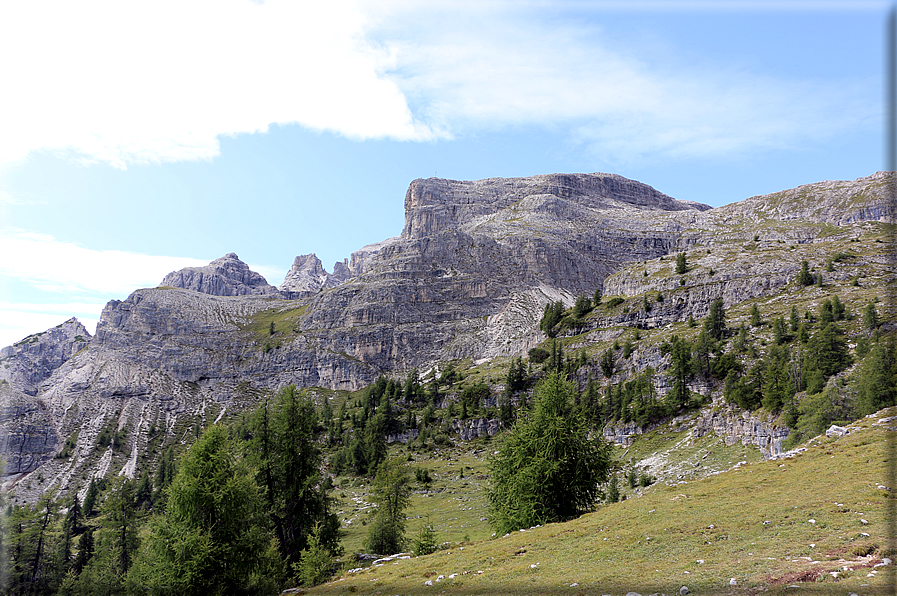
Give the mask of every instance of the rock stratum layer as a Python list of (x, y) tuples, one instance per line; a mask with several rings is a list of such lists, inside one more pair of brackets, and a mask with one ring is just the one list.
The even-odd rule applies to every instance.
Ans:
[[(231, 253), (205, 266), (167, 274), (158, 288), (137, 290), (124, 301), (112, 301), (105, 307), (94, 338), (70, 321), (62, 326), (64, 338), (52, 330), (3, 350), (6, 365), (0, 415), (10, 434), (3, 448), (10, 463), (5, 482), (25, 498), (54, 486), (67, 490), (82, 486), (84, 474), (132, 474), (151, 462), (152, 447), (163, 437), (184, 437), (189, 431), (256, 402), (260, 392), (293, 383), (303, 386), (355, 390), (384, 374), (396, 376), (451, 360), (477, 362), (522, 354), (545, 338), (537, 326), (547, 301), (572, 303), (578, 294), (592, 295), (595, 290), (624, 297), (657, 291), (671, 296), (651, 312), (619, 311), (590, 319), (591, 329), (606, 340), (614, 326), (653, 327), (704, 315), (712, 299), (721, 295), (728, 305), (779, 291), (793, 276), (800, 261), (774, 262), (750, 253), (765, 243), (811, 245), (837, 234), (856, 234), (875, 222), (889, 221), (887, 190), (894, 176), (881, 173), (855, 181), (819, 183), (718, 208), (672, 198), (646, 185), (611, 174), (564, 174), (467, 182), (433, 179), (412, 181), (405, 198), (405, 222), (401, 235), (360, 249), (328, 275), (315, 255), (298, 256), (280, 288), (275, 288)], [(674, 260), (658, 258), (688, 250), (693, 269), (685, 276), (668, 275)], [(96, 436), (106, 428), (127, 438), (120, 447), (97, 448)], [(67, 438), (74, 444), (69, 457), (53, 458)], [(664, 366), (659, 354), (645, 354), (659, 371)], [(32, 471), (41, 469), (39, 483)]]

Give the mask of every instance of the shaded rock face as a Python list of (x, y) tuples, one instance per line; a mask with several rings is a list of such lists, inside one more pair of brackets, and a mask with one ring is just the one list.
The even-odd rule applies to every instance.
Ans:
[(86, 347), (93, 337), (75, 317), (57, 326), (27, 337), (13, 345), (0, 349), (0, 380), (6, 380), (15, 388), (29, 395), (36, 395), (39, 385), (74, 354)]
[(239, 258), (235, 253), (231, 253), (213, 261), (206, 266), (185, 268), (165, 276), (160, 285), (170, 287), (187, 289), (206, 294), (217, 296), (266, 295), (274, 295), (278, 293), (277, 289), (269, 284), (262, 275), (252, 271)]
[(6, 463), (3, 473), (7, 476), (24, 474), (34, 470), (53, 457), (59, 442), (50, 413), (40, 400), (30, 395), (12, 388), (9, 383), (0, 382), (0, 455)]

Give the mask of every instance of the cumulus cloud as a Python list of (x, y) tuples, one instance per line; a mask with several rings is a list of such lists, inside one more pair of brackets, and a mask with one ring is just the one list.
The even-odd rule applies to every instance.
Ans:
[(329, 130), (354, 138), (432, 139), (435, 133), (414, 119), (399, 88), (382, 74), (394, 64), (390, 50), (365, 40), (363, 18), (352, 0), (313, 2), (226, 0), (123, 2), (119, 0), (90, 0), (83, 2), (37, 1), (5, 3), (0, 11), (0, 77), (5, 87), (0, 114), (0, 162), (13, 162), (36, 150), (70, 151), (86, 160), (104, 162), (123, 167), (128, 163), (208, 159), (218, 154), (218, 136), (265, 131), (271, 123), (297, 123), (315, 130)]

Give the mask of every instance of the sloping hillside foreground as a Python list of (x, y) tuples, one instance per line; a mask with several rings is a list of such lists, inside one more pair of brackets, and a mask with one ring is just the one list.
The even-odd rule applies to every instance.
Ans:
[(845, 437), (818, 437), (807, 444), (807, 449), (789, 458), (737, 465), (728, 471), (695, 481), (656, 485), (641, 496), (605, 506), (576, 520), (533, 528), (490, 540), (444, 549), (431, 555), (386, 561), (361, 571), (345, 572), (333, 581), (308, 591), (312, 594), (624, 594), (633, 591), (642, 594), (681, 594), (683, 585), (693, 594), (893, 594), (894, 568), (882, 560), (895, 554), (888, 537), (887, 484), (897, 413), (893, 407), (855, 422)]

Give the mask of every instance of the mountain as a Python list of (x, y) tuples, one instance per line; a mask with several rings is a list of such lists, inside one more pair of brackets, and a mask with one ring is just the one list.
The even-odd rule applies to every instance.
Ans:
[[(828, 276), (841, 281), (868, 274), (867, 286), (882, 292), (890, 278), (883, 272), (890, 256), (874, 242), (884, 222), (893, 221), (887, 192), (895, 176), (882, 173), (850, 182), (822, 182), (717, 208), (672, 198), (644, 184), (610, 174), (555, 174), (524, 178), (457, 181), (430, 178), (411, 182), (405, 197), (405, 223), (400, 235), (360, 249), (328, 274), (315, 255), (300, 255), (278, 289), (231, 253), (205, 266), (169, 273), (157, 288), (138, 289), (125, 300), (107, 303), (94, 336), (72, 331), (43, 348), (40, 334), (3, 350), (7, 370), (0, 398), (10, 438), (4, 450), (11, 463), (4, 482), (26, 501), (50, 487), (83, 491), (87, 475), (134, 474), (153, 465), (161, 447), (257, 402), (260, 393), (288, 384), (344, 391), (360, 389), (383, 375), (402, 377), (414, 369), (429, 371), (454, 361), (458, 366), (502, 364), (546, 339), (538, 324), (546, 303), (560, 300), (569, 307), (579, 295), (619, 296), (622, 305), (597, 311), (567, 333), (570, 349), (599, 350), (629, 329), (656, 330), (706, 315), (714, 298), (722, 297), (728, 309), (761, 298), (775, 299), (793, 280), (803, 259), (817, 267), (841, 249), (858, 248)], [(631, 372), (649, 365), (662, 372), (670, 363), (657, 346), (645, 345), (619, 370)], [(674, 274), (675, 254), (688, 253), (691, 270), (685, 275)], [(65, 356), (41, 359), (25, 355), (27, 346)], [(100, 433), (116, 434), (116, 446), (98, 446)], [(67, 441), (71, 448), (67, 457), (53, 458)]]

